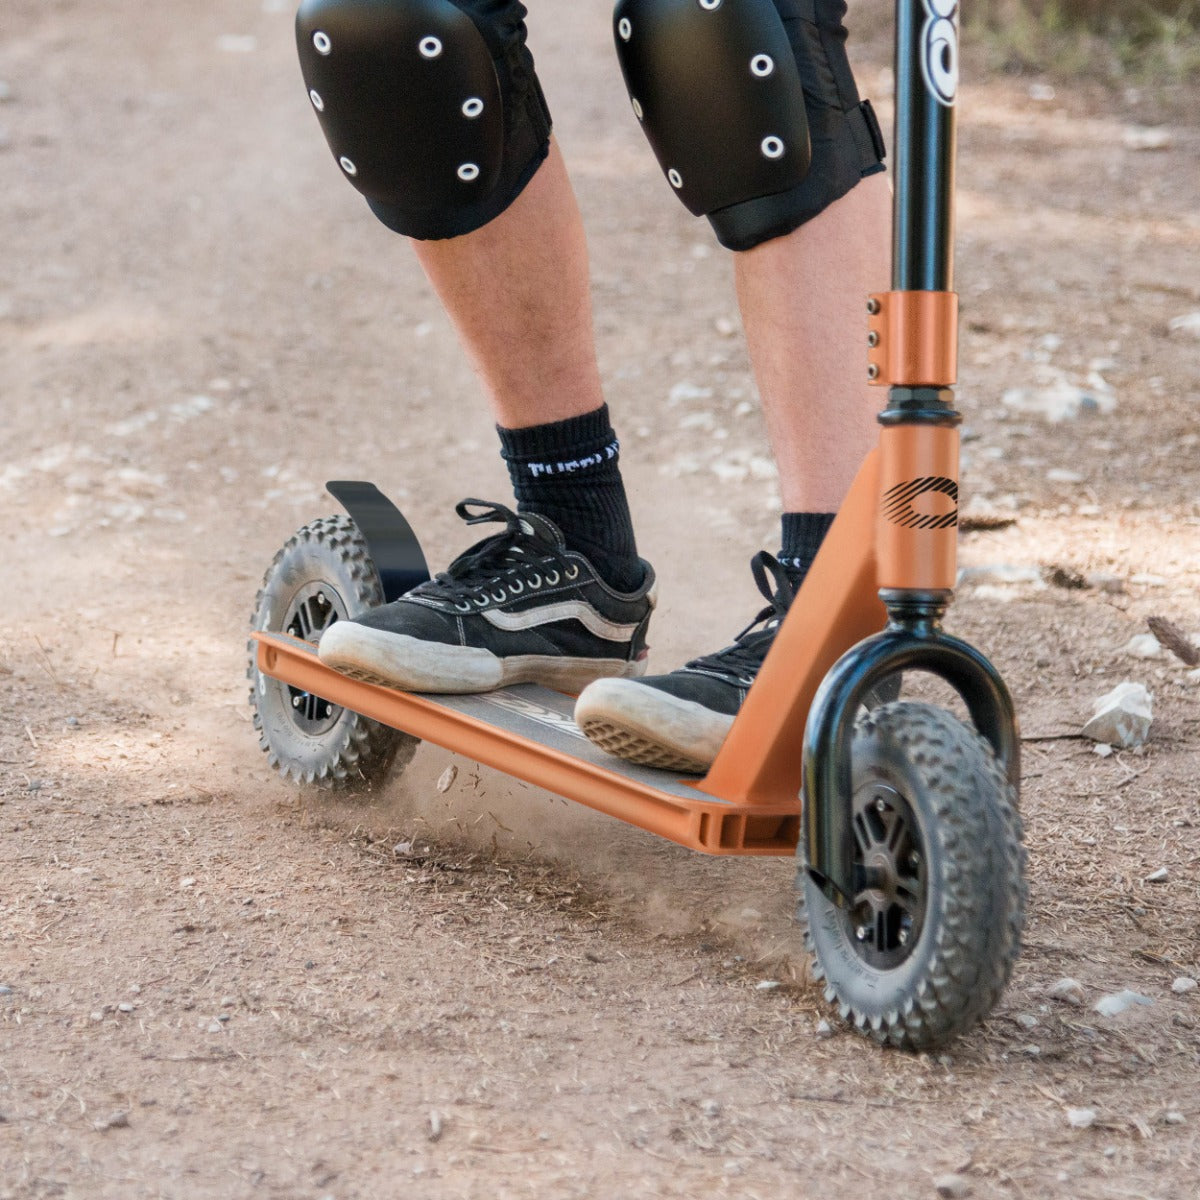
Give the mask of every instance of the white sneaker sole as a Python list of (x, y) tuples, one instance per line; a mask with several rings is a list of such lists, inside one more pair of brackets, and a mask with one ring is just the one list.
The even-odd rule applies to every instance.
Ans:
[(694, 773), (706, 772), (720, 749), (735, 719), (646, 685), (622, 679), (607, 678), (588, 685), (577, 699), (574, 714), (576, 723), (591, 741), (611, 754), (633, 762), (662, 769)]
[(404, 691), (450, 694), (476, 693), (520, 683), (535, 683), (561, 691), (578, 692), (596, 680), (614, 677), (640, 676), (645, 670), (645, 662), (546, 655), (498, 656), (485, 649), (429, 642), (406, 635), (389, 633), (348, 621), (338, 621), (323, 633), (318, 650), (320, 661), (350, 677)]

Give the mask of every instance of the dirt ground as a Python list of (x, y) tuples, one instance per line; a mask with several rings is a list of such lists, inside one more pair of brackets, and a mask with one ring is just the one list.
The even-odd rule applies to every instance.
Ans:
[[(429, 747), (374, 796), (337, 800), (284, 785), (266, 766), (250, 725), (244, 677), (247, 620), (264, 566), (295, 527), (334, 509), (324, 479), (371, 477), (402, 504), (438, 563), (467, 544), (453, 501), (508, 494), (489, 423), (448, 324), (408, 252), (339, 180), (300, 87), (285, 0), (215, 0), (208, 4), (6, 0), (0, 55), (0, 379), (2, 383), (0, 725), (0, 1197), (203, 1197), (934, 1196), (938, 1182), (975, 1197), (1193, 1198), (1200, 1164), (1200, 994), (1175, 981), (1200, 975), (1200, 683), (1176, 657), (1135, 658), (1124, 648), (1157, 614), (1200, 636), (1200, 340), (1170, 322), (1200, 309), (1200, 87), (1111, 93), (1026, 79), (967, 79), (962, 98), (959, 255), (967, 510), (994, 520), (962, 538), (967, 576), (950, 623), (994, 659), (1015, 691), (1022, 720), (1031, 893), (1026, 948), (992, 1020), (937, 1058), (883, 1052), (837, 1025), (807, 973), (793, 922), (792, 863), (705, 860)], [(660, 669), (726, 642), (756, 606), (746, 559), (775, 540), (777, 495), (740, 339), (726, 258), (669, 195), (630, 116), (610, 47), (608, 5), (538, 0), (532, 39), (592, 236), (598, 338), (643, 548), (664, 581), (652, 652)], [(1152, 689), (1155, 718), (1147, 747), (1102, 758), (1075, 736), (1094, 699), (1127, 678)], [(1094, 410), (1056, 424), (1014, 406), (1012, 390), (1088, 388)], [(857, 54), (864, 89), (888, 116), (888, 54), (877, 2)], [(1153, 1002), (1107, 1018), (1093, 1004), (1126, 988)], [(1064, 976), (1079, 981), (1083, 1005), (1050, 996)]]

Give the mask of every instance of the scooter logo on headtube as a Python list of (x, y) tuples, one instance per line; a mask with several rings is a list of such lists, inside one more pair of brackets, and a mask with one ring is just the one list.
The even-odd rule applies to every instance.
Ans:
[(921, 59), (923, 76), (927, 89), (937, 102), (947, 107), (953, 107), (956, 99), (959, 76), (958, 30), (957, 24), (958, 0), (924, 0), (924, 6), (928, 15), (922, 34)]
[[(939, 476), (929, 476), (897, 484), (885, 493), (882, 504), (884, 517), (890, 522), (906, 528), (943, 529), (954, 527), (958, 522), (958, 485), (953, 479)], [(918, 498), (930, 494), (946, 497), (945, 501), (931, 500), (917, 507)], [(949, 512), (944, 511), (947, 501), (953, 506)]]

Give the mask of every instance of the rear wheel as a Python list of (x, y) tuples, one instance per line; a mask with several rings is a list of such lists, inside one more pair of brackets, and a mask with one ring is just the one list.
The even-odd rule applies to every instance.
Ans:
[[(256, 665), (257, 642), (249, 641), (250, 700), (261, 745), (273, 767), (294, 781), (329, 788), (367, 787), (381, 780), (390, 767), (408, 765), (419, 740), (261, 673)], [(265, 574), (251, 623), (254, 630), (286, 633), (314, 644), (336, 620), (353, 618), (385, 601), (378, 573), (356, 524), (345, 516), (322, 518), (300, 529), (279, 552)]]
[(841, 1017), (878, 1041), (912, 1049), (935, 1049), (989, 1014), (1008, 981), (1019, 950), (1025, 903), (1024, 858), (1015, 792), (986, 741), (948, 712), (926, 704), (898, 701), (859, 716), (852, 751), (854, 862), (859, 887), (848, 908), (836, 906), (801, 870), (807, 937), (827, 999), (837, 1004)]

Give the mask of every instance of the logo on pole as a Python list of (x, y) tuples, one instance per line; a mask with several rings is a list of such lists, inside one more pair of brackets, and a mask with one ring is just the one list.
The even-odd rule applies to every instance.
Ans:
[(922, 73), (928, 91), (938, 103), (946, 107), (955, 105), (959, 76), (959, 53), (957, 20), (959, 0), (923, 0), (927, 18), (922, 33), (921, 55)]
[[(883, 498), (883, 516), (891, 523), (905, 528), (920, 529), (948, 529), (958, 525), (958, 487), (954, 479), (938, 476), (927, 476), (899, 483), (887, 491)], [(915, 507), (918, 498), (933, 494), (945, 499), (925, 503), (924, 511)], [(943, 505), (949, 505), (949, 511), (945, 511)]]

